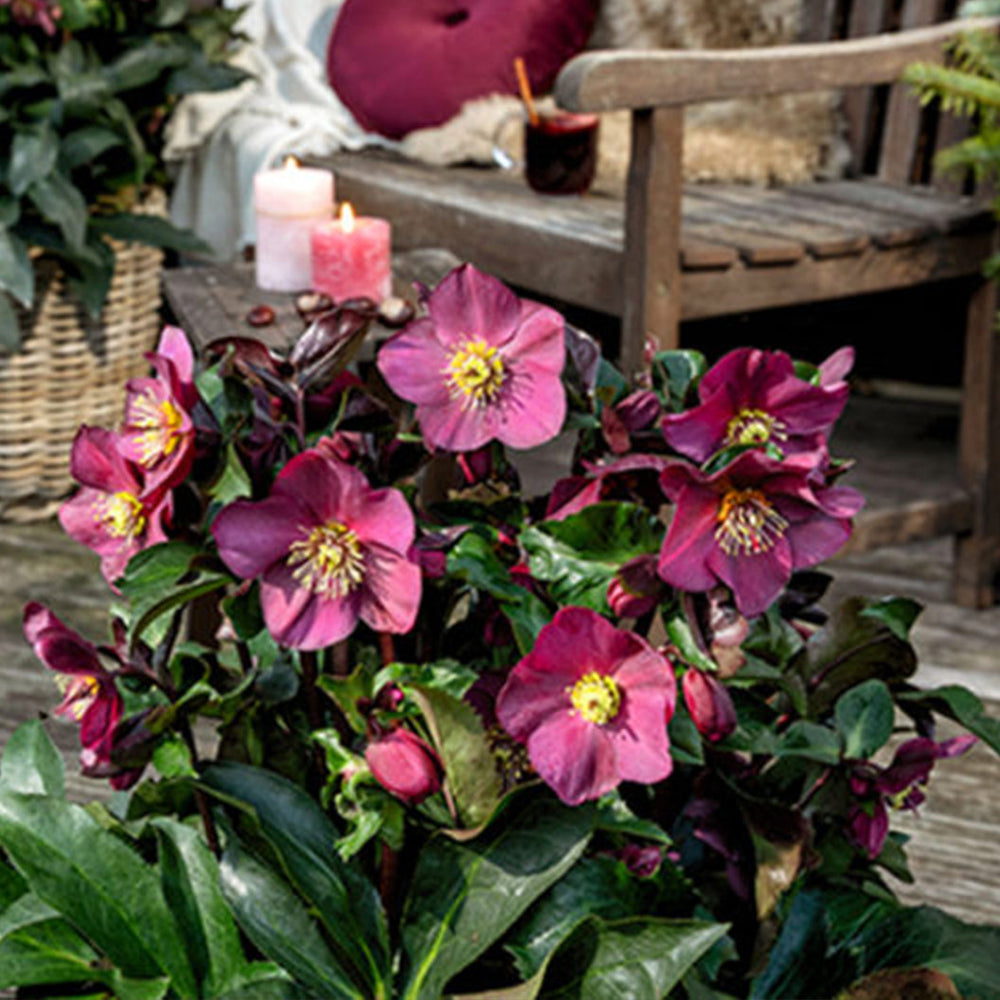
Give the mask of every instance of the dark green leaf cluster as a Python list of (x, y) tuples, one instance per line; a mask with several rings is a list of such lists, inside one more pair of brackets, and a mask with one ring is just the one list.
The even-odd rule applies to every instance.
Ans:
[(211, 8), (196, 11), (188, 0), (128, 0), (116, 4), (99, 0), (70, 0), (60, 5), (59, 31), (52, 35), (14, 22), (10, 4), (0, 7), (0, 325), (9, 349), (17, 326), (11, 302), (30, 308), (35, 293), (30, 249), (37, 248), (56, 257), (68, 273), (74, 291), (90, 314), (100, 315), (111, 277), (114, 259), (105, 237), (194, 252), (205, 249), (203, 243), (165, 221), (135, 213), (143, 189), (167, 183), (162, 157), (165, 123), (179, 98), (189, 92), (219, 90), (237, 85), (246, 75), (227, 64), (238, 13)]

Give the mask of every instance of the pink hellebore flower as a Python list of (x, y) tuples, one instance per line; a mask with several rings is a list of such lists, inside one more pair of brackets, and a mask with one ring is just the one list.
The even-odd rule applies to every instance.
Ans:
[(665, 416), (662, 425), (664, 436), (671, 447), (700, 463), (721, 449), (738, 445), (775, 445), (785, 454), (825, 452), (827, 433), (843, 411), (848, 395), (848, 385), (842, 380), (854, 356), (840, 351), (825, 363), (829, 380), (816, 387), (796, 377), (792, 360), (784, 352), (770, 352), (752, 348), (741, 348), (726, 355), (704, 375), (699, 385), (700, 405), (682, 413)]
[(211, 527), (222, 559), (233, 573), (243, 578), (260, 577), (263, 614), (269, 631), (281, 645), (304, 650), (321, 649), (349, 636), (360, 619), (376, 631), (403, 633), (413, 627), (421, 595), (421, 569), (406, 556), (416, 536), (413, 514), (402, 493), (394, 489), (373, 490), (360, 471), (342, 462), (323, 443), (293, 458), (279, 473), (270, 496), (259, 502), (239, 500), (223, 509)]
[(142, 769), (123, 770), (112, 765), (111, 756), (114, 732), (123, 714), (123, 703), (112, 676), (101, 663), (96, 648), (67, 626), (45, 606), (32, 601), (25, 606), (23, 614), (24, 635), (38, 657), (46, 666), (60, 675), (57, 679), (65, 697), (53, 713), (73, 721), (80, 725), (81, 769), (85, 775), (99, 777), (110, 776), (112, 786), (117, 789), (129, 788), (138, 778)]
[(528, 300), (519, 300), (504, 284), (466, 264), (449, 273), (427, 298), (428, 317), (417, 319), (384, 345), (378, 355), (378, 368), (396, 395), (417, 405), (416, 415), (428, 447), (454, 451), (472, 451), (495, 439), (514, 448), (531, 448), (554, 438), (560, 431), (566, 411), (565, 393), (560, 378), (565, 360), (564, 320), (555, 310)]
[(407, 729), (400, 727), (378, 735), (367, 745), (364, 756), (374, 777), (386, 790), (409, 805), (416, 805), (440, 789), (442, 772), (441, 763), (432, 748), (422, 739)]
[(184, 333), (179, 328), (167, 326), (162, 333), (157, 352), (146, 355), (154, 368), (155, 376), (130, 380), (127, 385), (124, 426), (122, 431), (123, 451), (127, 458), (147, 471), (151, 480), (172, 487), (183, 481), (190, 469), (194, 457), (195, 430), (190, 411), (197, 402), (197, 394), (193, 384), (193, 357)]
[(682, 680), (682, 690), (685, 704), (698, 731), (711, 742), (716, 742), (731, 734), (737, 728), (737, 716), (731, 697), (725, 686), (715, 676), (694, 668), (689, 668), (685, 673)]
[(858, 800), (849, 807), (848, 828), (853, 840), (873, 859), (880, 854), (889, 831), (889, 819), (887, 806), (899, 810), (914, 810), (926, 799), (922, 787), (926, 785), (936, 760), (958, 756), (968, 751), (977, 741), (975, 736), (963, 735), (939, 743), (926, 737), (917, 737), (906, 741), (898, 747), (889, 766), (883, 769), (871, 763), (860, 764), (851, 779), (851, 788)]
[(737, 608), (746, 617), (762, 613), (778, 596), (794, 571), (818, 564), (835, 553), (852, 533), (850, 519), (864, 504), (860, 494), (847, 487), (821, 487), (808, 482), (809, 465), (804, 461), (777, 462), (758, 450), (743, 453), (721, 470), (709, 476), (683, 462), (676, 461), (661, 474), (661, 486), (676, 508), (661, 549), (658, 570), (665, 582), (688, 592), (709, 591), (720, 582), (731, 588)]
[(668, 777), (672, 768), (666, 725), (674, 709), (676, 686), (670, 662), (636, 634), (618, 630), (593, 610), (577, 607), (562, 608), (540, 632), (533, 650), (513, 668), (497, 701), (497, 718), (510, 735), (526, 746), (529, 759), (540, 776), (566, 804), (573, 805), (602, 796), (624, 780), (652, 783)]
[(101, 558), (101, 571), (110, 586), (123, 574), (128, 561), (139, 551), (167, 540), (165, 528), (172, 511), (171, 494), (161, 487), (144, 483), (140, 473), (120, 452), (121, 440), (109, 430), (82, 426), (77, 434), (72, 447), (70, 462), (72, 477), (84, 487), (60, 508), (59, 519), (63, 528), (72, 538), (95, 551)]
[(59, 6), (46, 0), (0, 0), (0, 7), (9, 5), (14, 21), (23, 26), (40, 26), (50, 37), (56, 33), (56, 23), (62, 16), (62, 11)]
[(588, 475), (575, 475), (557, 481), (550, 494), (545, 519), (563, 520), (593, 504), (613, 500), (623, 500), (645, 502), (656, 510), (663, 502), (657, 479), (662, 471), (674, 461), (664, 456), (645, 454), (633, 454), (602, 463), (583, 463)]

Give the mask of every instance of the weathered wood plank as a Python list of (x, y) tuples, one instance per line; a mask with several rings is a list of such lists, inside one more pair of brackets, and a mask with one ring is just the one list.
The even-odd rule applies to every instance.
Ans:
[[(915, 175), (916, 159), (921, 139), (923, 108), (909, 85), (895, 83), (890, 92), (881, 152), (878, 175), (881, 179), (891, 183), (907, 183), (920, 179)], [(918, 28), (933, 24), (940, 18), (943, 8), (943, 0), (905, 0), (902, 15), (901, 26), (904, 30)], [(939, 56), (934, 62), (940, 62), (944, 56)]]
[[(971, 134), (971, 124), (969, 118), (942, 112), (938, 124), (935, 146), (936, 153), (958, 144)], [(935, 189), (943, 193), (958, 196), (962, 194), (967, 171), (945, 171), (940, 169), (935, 162), (932, 172), (932, 183)]]
[(830, 41), (833, 37), (833, 33), (838, 7), (838, 0), (803, 0), (802, 7), (802, 26), (800, 34), (801, 41), (806, 43)]
[(592, 52), (577, 56), (562, 69), (556, 84), (556, 100), (567, 109), (596, 111), (653, 106), (677, 106), (708, 101), (894, 82), (912, 61), (942, 61), (944, 44), (958, 32), (972, 28), (997, 29), (1000, 18), (966, 20), (875, 37), (836, 42), (735, 50), (694, 51), (668, 50), (646, 51), (633, 50)]
[(953, 199), (927, 188), (895, 186), (868, 179), (860, 181), (842, 181), (820, 182), (808, 187), (811, 197), (828, 199), (845, 204), (889, 211), (931, 226), (939, 233), (952, 234), (990, 228), (994, 223), (989, 206), (977, 201)]
[[(872, 86), (860, 87), (846, 88), (843, 99), (843, 111), (847, 125), (847, 140), (852, 152), (852, 165), (854, 172), (859, 173), (864, 169), (873, 135), (875, 112), (875, 94)], [(889, 10), (889, 0), (860, 0), (852, 4), (848, 24), (848, 38), (862, 38), (878, 35), (886, 29)]]
[(761, 191), (741, 186), (703, 185), (689, 194), (690, 214), (694, 217), (715, 217), (716, 212), (727, 221), (741, 220), (759, 231), (794, 239), (801, 242), (813, 256), (821, 258), (848, 256), (862, 252), (871, 242), (870, 236), (855, 226), (845, 226), (820, 218), (781, 196), (780, 191), (765, 190)]
[(620, 359), (621, 368), (629, 375), (644, 370), (645, 343), (650, 342), (660, 349), (676, 349), (679, 345), (681, 277), (680, 271), (683, 122), (683, 111), (679, 109), (643, 109), (632, 114), (632, 152), (627, 184), (623, 268), (623, 304)]

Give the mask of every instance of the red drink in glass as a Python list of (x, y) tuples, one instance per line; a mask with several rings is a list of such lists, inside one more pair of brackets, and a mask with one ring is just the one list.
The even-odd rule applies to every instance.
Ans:
[(525, 178), (532, 189), (545, 194), (580, 194), (585, 192), (592, 183), (596, 169), (598, 116), (593, 114), (576, 114), (568, 112), (559, 112), (552, 115), (540, 116), (536, 122), (526, 121), (525, 126)]

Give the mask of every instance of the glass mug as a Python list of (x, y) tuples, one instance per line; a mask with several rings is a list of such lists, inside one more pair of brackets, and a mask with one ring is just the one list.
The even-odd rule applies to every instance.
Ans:
[[(595, 114), (580, 114), (563, 111), (539, 112), (535, 123), (522, 115), (524, 132), (524, 156), (523, 169), (525, 180), (532, 189), (542, 194), (584, 194), (589, 188), (596, 172), (599, 117)], [(494, 144), (494, 159), (502, 167), (509, 169), (517, 166), (499, 146)]]

